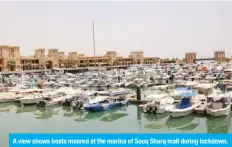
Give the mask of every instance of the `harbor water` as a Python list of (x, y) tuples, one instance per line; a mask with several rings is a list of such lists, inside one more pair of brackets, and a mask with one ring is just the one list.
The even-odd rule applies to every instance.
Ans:
[(38, 108), (35, 106), (29, 106), (21, 107), (12, 103), (0, 104), (1, 129), (0, 134), (1, 141), (0, 144), (1, 147), (8, 147), (8, 134), (11, 133), (232, 133), (231, 120), (231, 115), (224, 117), (219, 117), (201, 116), (194, 114), (179, 118), (171, 118), (168, 113), (160, 114), (152, 114), (144, 113), (135, 105), (130, 105), (126, 107), (122, 107), (102, 112), (95, 112), (75, 111), (69, 107), (63, 107), (57, 106), (45, 108)]

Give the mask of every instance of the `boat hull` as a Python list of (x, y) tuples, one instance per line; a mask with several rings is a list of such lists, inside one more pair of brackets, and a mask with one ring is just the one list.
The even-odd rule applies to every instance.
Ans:
[(14, 102), (15, 99), (0, 99), (0, 103), (3, 103)]
[(229, 115), (229, 114), (231, 110), (231, 105), (228, 105), (226, 108), (222, 109), (211, 109), (208, 107), (206, 107), (206, 113), (209, 115), (217, 117), (220, 116), (225, 116)]
[(130, 104), (129, 103), (128, 101), (125, 102), (111, 103), (104, 105), (98, 103), (96, 104), (89, 104), (84, 106), (84, 109), (88, 111), (105, 111), (118, 107), (126, 105)]
[(39, 102), (44, 99), (39, 98), (35, 98), (33, 99), (20, 99), (20, 103), (24, 105), (35, 104), (39, 103)]
[(181, 117), (189, 115), (193, 113), (196, 107), (197, 107), (201, 104), (198, 103), (196, 103), (191, 106), (187, 108), (182, 109), (178, 109), (177, 104), (175, 104), (171, 106), (169, 111), (171, 116), (174, 117)]
[(190, 111), (176, 112), (170, 112), (170, 115), (173, 117), (181, 117), (189, 115), (192, 113), (193, 113), (194, 110), (188, 110)]

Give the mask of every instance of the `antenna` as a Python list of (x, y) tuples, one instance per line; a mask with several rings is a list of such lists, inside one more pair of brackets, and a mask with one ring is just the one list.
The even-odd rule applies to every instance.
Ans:
[(94, 19), (92, 22), (93, 35), (93, 44), (94, 54), (94, 58), (95, 56), (95, 36), (94, 23)]

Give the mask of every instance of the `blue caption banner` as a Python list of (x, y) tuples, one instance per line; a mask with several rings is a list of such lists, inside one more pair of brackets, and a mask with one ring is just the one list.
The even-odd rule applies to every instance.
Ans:
[(57, 147), (64, 146), (62, 147), (87, 146), (102, 146), (106, 147), (119, 146), (138, 146), (138, 147), (155, 145), (156, 146), (185, 146), (219, 146), (217, 145), (224, 146), (232, 147), (232, 134), (9, 134), (9, 147)]

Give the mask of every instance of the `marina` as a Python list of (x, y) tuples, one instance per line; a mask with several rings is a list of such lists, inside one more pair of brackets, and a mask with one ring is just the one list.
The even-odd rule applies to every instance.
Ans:
[(70, 73), (59, 70), (49, 70), (36, 73), (25, 73), (5, 75), (1, 75), (0, 109), (1, 125), (6, 126), (0, 136), (6, 140), (8, 139), (4, 134), (21, 132), (54, 133), (58, 132), (79, 133), (128, 133), (139, 132), (144, 133), (148, 132), (161, 133), (232, 133), (231, 120), (231, 99), (232, 93), (230, 90), (231, 83), (229, 69), (232, 69), (232, 63), (214, 63), (200, 64), (167, 64), (141, 65), (131, 66), (123, 69), (115, 68), (109, 70), (103, 69), (94, 70), (76, 73)]
[(13, 2), (3, 1), (0, 6), (1, 15), (0, 54), (0, 147), (49, 146), (141, 146), (153, 145), (157, 146), (204, 146), (215, 145), (232, 146), (232, 49), (231, 39), (232, 35), (232, 2), (194, 2), (176, 1), (172, 2), (162, 1), (140, 1), (136, 2), (120, 1), (68, 2)]

